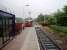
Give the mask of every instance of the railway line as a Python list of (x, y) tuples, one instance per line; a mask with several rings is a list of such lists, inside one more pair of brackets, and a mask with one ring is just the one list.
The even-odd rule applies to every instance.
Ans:
[(36, 32), (38, 39), (40, 47), (41, 50), (60, 50), (62, 49), (58, 47), (50, 38), (46, 35), (44, 31), (42, 31), (39, 27), (35, 27)]

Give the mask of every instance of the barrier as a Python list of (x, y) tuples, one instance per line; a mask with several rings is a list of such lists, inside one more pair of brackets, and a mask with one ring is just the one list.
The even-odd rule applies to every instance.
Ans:
[(0, 49), (2, 49), (2, 47), (3, 47), (11, 40), (15, 37), (15, 15), (5, 12), (1, 10), (0, 11)]

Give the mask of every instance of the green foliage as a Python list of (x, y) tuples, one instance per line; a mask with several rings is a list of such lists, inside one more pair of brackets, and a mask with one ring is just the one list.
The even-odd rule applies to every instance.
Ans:
[(51, 17), (48, 17), (48, 22), (53, 25), (54, 24), (56, 23), (55, 18), (53, 16), (49, 16)]
[(66, 26), (62, 26), (54, 25), (49, 26), (54, 29), (53, 30), (57, 31), (58, 32), (62, 32), (66, 34), (67, 34), (67, 27)]
[(55, 19), (57, 25), (61, 23), (59, 22), (58, 24), (58, 21), (60, 21), (60, 18), (64, 16), (64, 13), (62, 11), (58, 10), (57, 11), (57, 12), (52, 15), (56, 18)]
[(54, 25), (67, 26), (67, 6), (64, 6), (64, 7), (61, 12), (58, 8), (57, 12), (55, 12), (55, 13), (50, 15), (46, 15), (40, 14), (37, 19), (38, 22), (45, 22), (49, 23), (53, 25), (54, 23)]
[(37, 19), (38, 22), (43, 21), (44, 21), (44, 15), (40, 14)]
[(63, 9), (63, 10), (66, 16), (67, 14), (67, 5), (65, 5)]
[(22, 23), (23, 22), (23, 18), (16, 17), (15, 20), (16, 18), (16, 23)]
[(66, 10), (67, 9), (66, 5), (63, 10), (65, 12), (63, 12), (59, 10), (55, 13), (54, 12), (54, 16), (56, 19), (56, 25), (58, 25), (67, 26), (67, 19), (66, 15), (67, 17), (65, 9)]
[(60, 17), (59, 19), (58, 17), (57, 23), (62, 26), (67, 26), (67, 17)]

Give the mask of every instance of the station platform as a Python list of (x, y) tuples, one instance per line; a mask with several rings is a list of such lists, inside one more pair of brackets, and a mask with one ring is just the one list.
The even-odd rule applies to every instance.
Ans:
[(34, 27), (28, 27), (23, 30), (22, 31), (19, 35), (16, 36), (14, 40), (11, 41), (8, 45), (3, 48), (3, 50), (40, 50), (40, 49), (37, 36), (36, 33), (36, 31)]

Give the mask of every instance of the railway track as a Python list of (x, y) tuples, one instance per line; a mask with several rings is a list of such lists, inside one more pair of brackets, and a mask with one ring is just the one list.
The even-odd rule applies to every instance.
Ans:
[(50, 38), (46, 35), (44, 31), (42, 31), (39, 27), (35, 27), (38, 39), (40, 45), (40, 49), (43, 50), (60, 50), (62, 49), (58, 47)]

